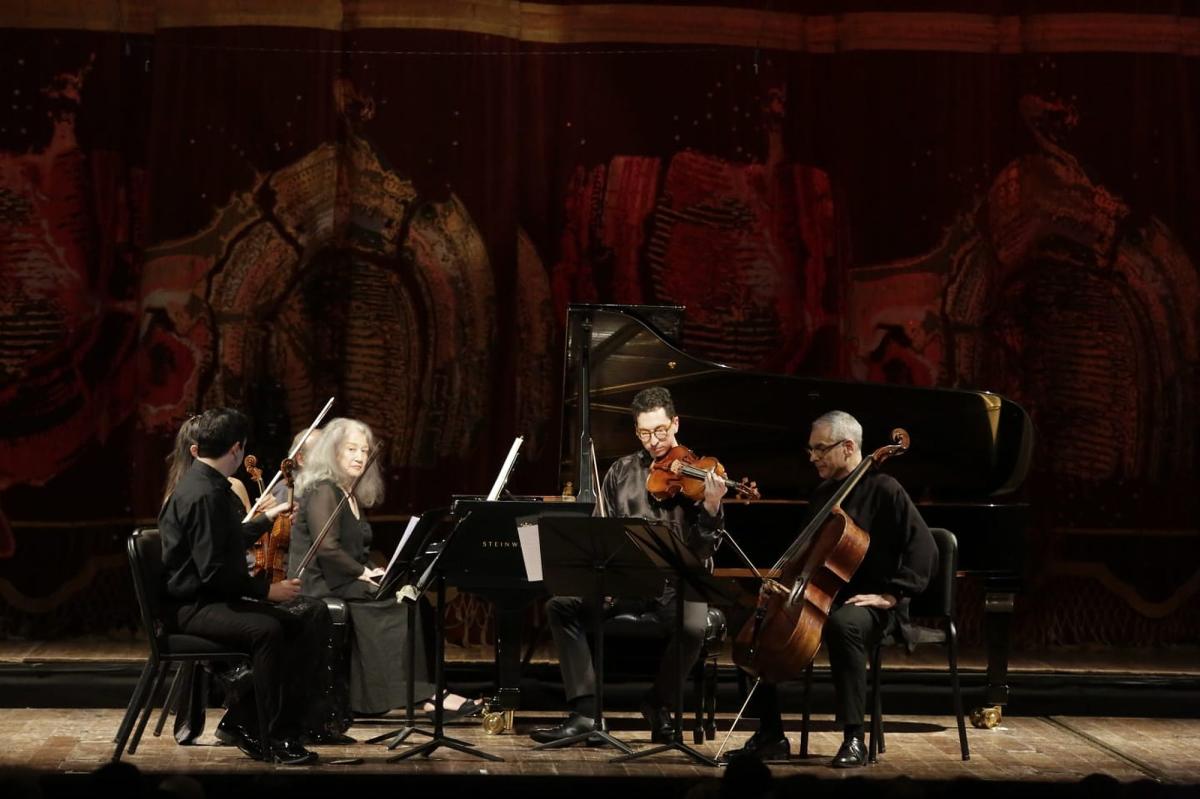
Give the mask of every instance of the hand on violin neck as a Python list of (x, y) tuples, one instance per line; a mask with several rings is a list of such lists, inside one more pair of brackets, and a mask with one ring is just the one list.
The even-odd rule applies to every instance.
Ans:
[(722, 498), (727, 493), (728, 489), (723, 479), (717, 476), (714, 471), (708, 471), (705, 478), (703, 506), (710, 516), (717, 516), (720, 511)]
[(863, 607), (885, 609), (889, 609), (895, 606), (898, 600), (894, 595), (886, 594), (861, 594), (853, 596), (846, 600), (845, 604)]

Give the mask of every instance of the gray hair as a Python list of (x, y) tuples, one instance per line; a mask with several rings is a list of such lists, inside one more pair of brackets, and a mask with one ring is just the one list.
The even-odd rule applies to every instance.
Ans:
[(830, 429), (831, 435), (835, 441), (848, 440), (854, 443), (855, 449), (861, 452), (862, 448), (862, 426), (853, 416), (843, 411), (835, 410), (826, 413), (815, 420), (812, 426), (827, 425)]
[[(296, 479), (295, 494), (300, 498), (317, 483), (323, 481), (332, 481), (340, 486), (345, 480), (345, 476), (338, 464), (338, 455), (349, 432), (356, 428), (365, 435), (369, 449), (373, 453), (376, 444), (374, 436), (369, 426), (357, 420), (348, 418), (335, 418), (325, 426), (316, 442), (306, 442), (304, 468), (300, 470)], [(354, 495), (362, 507), (372, 507), (383, 501), (384, 485), (380, 466), (377, 459), (359, 481)]]

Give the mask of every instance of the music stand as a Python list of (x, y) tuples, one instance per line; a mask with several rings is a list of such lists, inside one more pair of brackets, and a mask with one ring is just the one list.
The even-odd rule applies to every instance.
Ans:
[(733, 604), (744, 592), (734, 581), (716, 578), (709, 574), (707, 568), (672, 530), (665, 525), (641, 521), (638, 525), (631, 525), (628, 531), (631, 538), (646, 556), (676, 576), (676, 624), (675, 637), (676, 659), (681, 665), (675, 688), (674, 720), (671, 740), (663, 745), (613, 758), (611, 762), (623, 763), (669, 751), (678, 751), (702, 764), (714, 767), (720, 766), (716, 760), (683, 743), (682, 726), (684, 672), (682, 668), (682, 632), (685, 595), (687, 600), (710, 603), (715, 599)]
[(604, 597), (610, 595), (632, 598), (650, 598), (660, 595), (663, 582), (662, 570), (632, 538), (627, 526), (645, 524), (640, 520), (617, 518), (575, 518), (559, 516), (544, 516), (539, 519), (539, 536), (544, 583), (552, 594), (562, 596), (578, 595), (579, 586), (591, 582), (595, 604), (593, 665), (595, 676), (595, 727), (592, 731), (537, 745), (534, 750), (566, 746), (595, 737), (627, 754), (634, 752), (631, 747), (608, 733), (604, 719), (604, 649), (603, 645)]
[[(391, 592), (396, 583), (414, 570), (416, 564), (436, 530), (444, 523), (448, 508), (439, 508), (413, 517), (401, 538), (380, 582), (374, 598), (381, 599)], [(372, 744), (392, 739), (387, 748), (392, 751), (412, 735), (422, 735), (432, 738), (437, 737), (433, 731), (416, 726), (415, 711), (415, 682), (417, 601), (406, 602), (407, 674), (407, 686), (405, 726), (370, 738), (365, 743)]]

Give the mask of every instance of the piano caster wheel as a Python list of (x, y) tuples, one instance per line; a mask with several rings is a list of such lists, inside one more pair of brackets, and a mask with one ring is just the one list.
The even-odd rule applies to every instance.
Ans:
[(513, 710), (504, 710), (502, 711), (493, 711), (485, 713), (482, 720), (482, 724), (485, 732), (490, 735), (494, 735), (504, 733), (512, 728), (513, 720)]
[(980, 729), (993, 729), (1002, 721), (1002, 706), (993, 706), (984, 708), (975, 708), (970, 715), (970, 719), (973, 726)]

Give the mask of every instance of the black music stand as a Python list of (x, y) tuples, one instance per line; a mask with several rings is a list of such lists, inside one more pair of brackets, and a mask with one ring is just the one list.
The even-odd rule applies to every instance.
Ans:
[[(440, 508), (424, 514), (408, 536), (400, 541), (376, 592), (376, 598), (381, 599), (391, 592), (399, 581), (412, 573), (431, 538), (444, 522), (448, 508)], [(417, 601), (406, 602), (407, 626), (407, 688), (405, 726), (370, 738), (365, 743), (372, 744), (392, 739), (387, 748), (392, 751), (412, 735), (422, 735), (432, 738), (436, 737), (434, 732), (416, 725), (415, 712), (415, 685)]]
[[(734, 581), (716, 578), (709, 574), (707, 568), (668, 526), (641, 521), (639, 525), (630, 527), (629, 534), (639, 549), (666, 572), (676, 576), (676, 626), (675, 637), (676, 657), (681, 666), (683, 611), (684, 600), (693, 601), (735, 603), (744, 592)], [(681, 667), (675, 688), (674, 721), (671, 740), (667, 743), (653, 748), (625, 754), (612, 759), (614, 763), (625, 763), (664, 752), (677, 751), (704, 765), (719, 767), (718, 761), (683, 743), (682, 725), (684, 673)]]
[(635, 543), (628, 525), (644, 525), (642, 520), (615, 518), (575, 518), (556, 516), (543, 516), (538, 519), (540, 548), (544, 582), (552, 594), (563, 596), (577, 595), (579, 586), (591, 582), (595, 605), (593, 666), (596, 680), (595, 691), (596, 712), (593, 731), (537, 745), (534, 749), (545, 749), (565, 746), (595, 737), (627, 754), (634, 752), (631, 747), (608, 733), (604, 719), (604, 661), (603, 604), (606, 594), (628, 598), (650, 598), (660, 595), (663, 583), (663, 570)]

